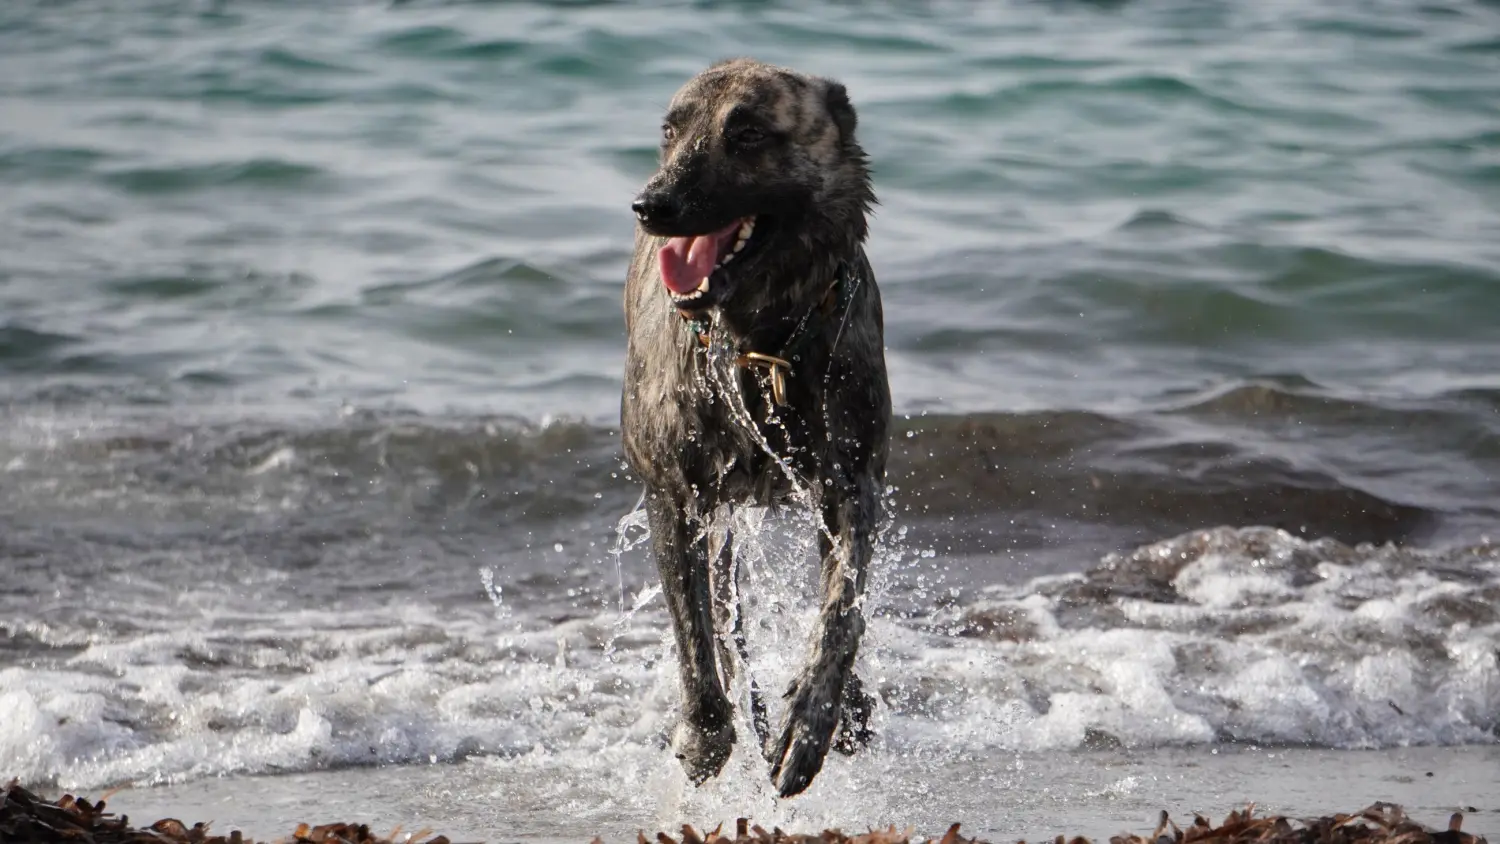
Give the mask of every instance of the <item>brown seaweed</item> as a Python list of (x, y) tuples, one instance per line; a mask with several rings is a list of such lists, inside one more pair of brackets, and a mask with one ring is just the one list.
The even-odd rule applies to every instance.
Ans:
[[(1307, 844), (1487, 844), (1486, 839), (1462, 831), (1462, 813), (1453, 813), (1445, 830), (1432, 831), (1407, 816), (1399, 805), (1377, 802), (1357, 813), (1326, 816), (1314, 819), (1297, 819), (1276, 815), (1255, 816), (1253, 804), (1242, 811), (1232, 811), (1218, 827), (1201, 814), (1185, 829), (1177, 825), (1164, 810), (1157, 826), (1149, 835), (1124, 834), (1111, 837), (1108, 844)], [(899, 832), (895, 827), (852, 835), (833, 829), (814, 834), (790, 834), (778, 828), (769, 831), (742, 818), (737, 820), (734, 836), (725, 835), (719, 827), (704, 835), (684, 824), (678, 840), (665, 833), (657, 833), (653, 841), (641, 832), (636, 844), (989, 844), (976, 838), (967, 838), (960, 834), (960, 824), (954, 823), (940, 839), (913, 839), (911, 828)], [(1094, 844), (1087, 837), (1058, 835), (1050, 844)], [(591, 844), (605, 844), (596, 837)]]
[[(1218, 827), (1201, 814), (1183, 829), (1164, 810), (1155, 829), (1147, 835), (1123, 834), (1109, 838), (1109, 844), (1439, 844), (1487, 844), (1486, 839), (1462, 831), (1463, 814), (1453, 813), (1445, 830), (1431, 830), (1407, 816), (1399, 805), (1378, 802), (1358, 812), (1306, 819), (1254, 814), (1254, 805), (1231, 812)], [(226, 835), (211, 834), (208, 822), (188, 825), (169, 817), (142, 828), (131, 827), (128, 817), (107, 812), (104, 799), (94, 802), (67, 794), (52, 803), (26, 790), (14, 780), (0, 788), (0, 844), (256, 844), (236, 830)], [(956, 822), (938, 839), (913, 838), (913, 829), (898, 830), (894, 827), (850, 835), (834, 828), (815, 834), (788, 833), (778, 828), (767, 830), (740, 817), (731, 837), (719, 827), (704, 834), (684, 824), (675, 838), (663, 831), (650, 838), (639, 832), (636, 844), (988, 844), (979, 839), (963, 837)], [(452, 844), (444, 835), (423, 838), (428, 830), (403, 835), (399, 828), (382, 837), (365, 824), (334, 823), (317, 826), (302, 824), (275, 844)], [(1094, 844), (1089, 838), (1058, 835), (1050, 844)], [(591, 844), (604, 844), (597, 837)]]
[(1217, 828), (1203, 815), (1196, 815), (1193, 824), (1183, 831), (1163, 810), (1158, 826), (1151, 836), (1117, 836), (1110, 839), (1110, 844), (1245, 844), (1252, 841), (1273, 844), (1427, 844), (1486, 844), (1485, 838), (1462, 832), (1462, 813), (1451, 814), (1446, 830), (1432, 831), (1410, 818), (1399, 805), (1377, 802), (1357, 813), (1335, 815), (1303, 820), (1271, 815), (1255, 817), (1253, 804), (1242, 811), (1232, 811)]
[[(13, 780), (0, 789), (0, 844), (258, 844), (235, 830), (226, 835), (212, 834), (207, 823), (196, 823), (190, 827), (175, 818), (161, 819), (144, 828), (132, 828), (126, 815), (117, 816), (105, 810), (105, 800), (93, 801), (67, 794), (54, 802), (49, 802), (27, 790)], [(451, 844), (444, 835), (422, 840), (425, 831), (402, 836), (399, 829), (386, 836), (375, 835), (366, 824), (335, 823), (312, 827), (301, 823), (290, 836), (279, 840), (277, 844)]]

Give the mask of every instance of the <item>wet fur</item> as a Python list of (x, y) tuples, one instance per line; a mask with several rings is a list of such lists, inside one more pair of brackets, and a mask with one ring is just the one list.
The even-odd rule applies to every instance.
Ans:
[[(622, 403), (622, 434), (629, 463), (644, 481), (656, 560), (678, 647), (683, 700), (672, 746), (697, 784), (719, 773), (736, 739), (728, 690), (737, 658), (745, 655), (728, 523), (732, 506), (787, 503), (795, 485), (809, 491), (820, 518), (821, 606), (809, 655), (786, 695), (787, 713), (774, 733), (754, 684), (752, 719), (780, 795), (793, 796), (808, 787), (832, 745), (847, 752), (867, 740), (871, 704), (852, 668), (865, 624), (861, 605), (882, 505), (890, 412), (880, 296), (863, 248), (867, 212), (874, 201), (865, 155), (855, 139), (856, 117), (843, 85), (743, 59), (717, 64), (687, 83), (671, 101), (660, 169), (641, 192), (682, 210), (669, 224), (639, 225), (625, 296), (628, 348)], [(667, 235), (700, 234), (752, 213), (767, 221), (765, 238), (697, 316), (711, 324), (712, 347), (704, 348), (684, 323), (658, 275), (657, 254)], [(842, 265), (848, 266), (852, 294), (841, 312), (810, 320), (787, 382), (787, 407), (774, 406), (766, 374), (734, 365), (735, 352), (779, 354), (800, 321), (821, 302)], [(773, 143), (739, 144), (746, 121), (765, 130)]]

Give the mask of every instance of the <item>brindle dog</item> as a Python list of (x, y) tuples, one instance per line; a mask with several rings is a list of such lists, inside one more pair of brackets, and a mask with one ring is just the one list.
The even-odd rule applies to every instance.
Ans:
[(737, 657), (746, 659), (728, 520), (731, 506), (809, 502), (821, 513), (821, 609), (809, 657), (788, 690), (785, 719), (773, 736), (758, 689), (751, 683), (752, 720), (781, 796), (801, 793), (817, 774), (831, 745), (846, 753), (867, 741), (872, 702), (852, 669), (864, 627), (862, 599), (882, 506), (890, 413), (880, 294), (863, 248), (873, 193), (865, 153), (855, 139), (856, 115), (842, 84), (745, 59), (717, 63), (687, 83), (673, 98), (662, 125), (660, 168), (632, 203), (639, 225), (625, 296), (628, 348), (622, 403), (622, 432), (627, 459), (644, 482), (655, 554), (678, 648), (684, 702), (672, 745), (693, 782), (700, 784), (720, 772), (736, 740), (729, 690)]

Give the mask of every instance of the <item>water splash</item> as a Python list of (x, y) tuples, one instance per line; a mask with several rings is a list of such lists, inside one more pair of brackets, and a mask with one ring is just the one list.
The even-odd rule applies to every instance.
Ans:
[[(751, 415), (739, 378), (734, 376), (737, 372), (737, 367), (732, 360), (725, 360), (725, 354), (732, 354), (733, 350), (726, 340), (708, 348), (709, 364), (707, 368), (710, 379), (708, 386), (711, 392), (717, 391), (725, 401), (735, 422), (741, 427), (782, 472), (792, 489), (792, 496), (796, 501), (811, 502), (811, 491), (798, 475), (787, 457), (778, 453), (765, 438)], [(785, 426), (773, 413), (772, 424)]]
[(632, 622), (639, 613), (648, 606), (653, 599), (662, 594), (662, 589), (659, 584), (653, 583), (644, 587), (639, 591), (628, 609), (622, 608), (620, 615), (612, 625), (611, 634), (602, 644), (602, 657), (613, 664), (616, 660), (617, 650), (616, 645), (620, 638), (630, 631)]
[(496, 579), (494, 569), (487, 566), (481, 568), (479, 573), (483, 590), (495, 609), (495, 620), (506, 620), (510, 614), (510, 609), (503, 601), (503, 587)]
[[(617, 522), (615, 528), (615, 538), (610, 548), (609, 552), (614, 562), (620, 613), (625, 613), (626, 590), (624, 584), (622, 559), (624, 554), (635, 549), (647, 541), (650, 536), (648, 515), (643, 506), (646, 499), (646, 492), (643, 488), (642, 493), (632, 510), (621, 517)], [(632, 531), (639, 531), (636, 535), (632, 537)]]

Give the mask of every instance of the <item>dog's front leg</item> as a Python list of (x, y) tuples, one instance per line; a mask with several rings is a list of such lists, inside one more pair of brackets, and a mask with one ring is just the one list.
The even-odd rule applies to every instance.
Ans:
[[(807, 664), (786, 693), (789, 701), (779, 740), (768, 755), (774, 760), (771, 776), (783, 798), (803, 792), (821, 768), (841, 719), (846, 693), (863, 694), (853, 676), (853, 665), (865, 625), (860, 601), (865, 589), (869, 562), (873, 552), (874, 532), (879, 513), (876, 483), (873, 474), (839, 478), (825, 491), (821, 514), (830, 537), (822, 537), (822, 603), (812, 651)], [(861, 700), (858, 705), (867, 708), (869, 702)]]
[[(710, 534), (711, 579), (714, 623), (721, 680), (727, 693), (735, 678), (736, 656), (748, 671), (750, 659), (745, 631), (739, 579), (740, 565), (734, 554), (731, 510), (726, 506), (716, 518), (720, 522)], [(764, 700), (755, 676), (748, 676), (752, 725), (762, 753), (769, 740), (769, 722)]]
[(678, 654), (682, 691), (682, 716), (674, 732), (672, 746), (691, 780), (697, 785), (716, 775), (727, 761), (735, 739), (730, 702), (720, 681), (715, 659), (716, 646), (712, 622), (709, 564), (703, 518), (687, 500), (660, 489), (648, 492), (647, 505), (662, 589), (672, 619)]

